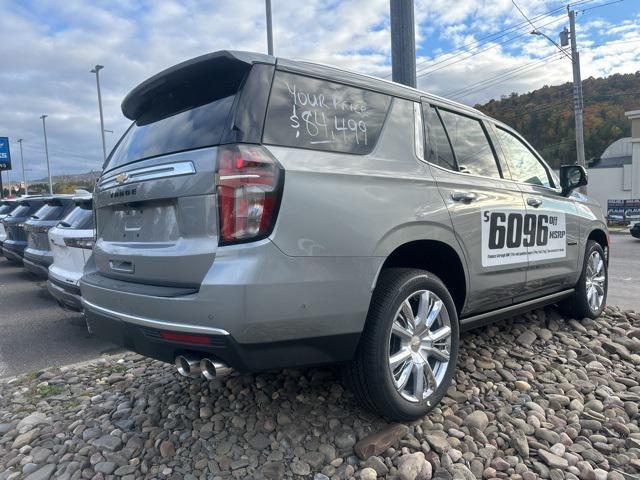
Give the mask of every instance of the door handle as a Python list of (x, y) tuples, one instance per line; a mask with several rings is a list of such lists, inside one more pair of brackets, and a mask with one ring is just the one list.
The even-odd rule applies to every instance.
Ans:
[(471, 202), (477, 199), (478, 195), (477, 194), (473, 192), (459, 191), (455, 191), (451, 193), (451, 197), (453, 201), (460, 202)]
[(542, 205), (542, 200), (535, 198), (529, 197), (531, 198), (527, 198), (527, 204), (532, 207), (537, 208)]

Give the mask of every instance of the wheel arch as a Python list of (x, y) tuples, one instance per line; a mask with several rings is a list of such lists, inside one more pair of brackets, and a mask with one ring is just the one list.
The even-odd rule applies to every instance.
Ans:
[(609, 248), (610, 244), (608, 235), (602, 228), (596, 227), (590, 231), (586, 241), (592, 240), (599, 244), (603, 249), (605, 253), (606, 260), (608, 264), (609, 258)]

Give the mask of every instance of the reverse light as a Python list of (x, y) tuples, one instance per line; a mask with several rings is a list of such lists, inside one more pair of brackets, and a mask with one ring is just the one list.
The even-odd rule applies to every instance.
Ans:
[(95, 242), (95, 237), (79, 237), (75, 238), (71, 237), (65, 237), (64, 242), (67, 247), (87, 249), (93, 249)]
[(258, 240), (267, 237), (273, 229), (277, 215), (281, 196), (284, 177), (284, 171), (273, 157), (264, 147), (251, 145), (226, 145), (218, 148), (218, 161), (217, 184), (220, 225), (220, 244), (239, 243)]

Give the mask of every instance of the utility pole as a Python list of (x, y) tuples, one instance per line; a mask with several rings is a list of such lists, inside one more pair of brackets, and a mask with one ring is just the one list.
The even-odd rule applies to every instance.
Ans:
[(28, 188), (26, 180), (24, 164), (23, 152), (23, 148), (22, 145), (23, 139), (19, 139), (16, 141), (20, 144), (21, 162), (22, 176), (25, 190), (24, 195), (28, 195)]
[(268, 53), (269, 55), (273, 55), (273, 42), (272, 23), (271, 0), (265, 0), (266, 12), (266, 18)]
[(391, 40), (392, 58), (392, 81), (416, 88), (416, 83), (415, 34), (414, 27), (414, 7), (413, 0), (390, 0), (390, 7)]
[[(575, 121), (576, 146), (577, 156), (577, 164), (586, 168), (584, 144), (583, 119), (583, 97), (580, 67), (579, 53), (577, 49), (575, 22), (575, 12), (568, 4), (567, 9), (569, 17), (569, 23), (570, 27), (569, 31), (573, 72), (574, 113)], [(586, 194), (586, 187), (582, 187), (580, 191)]]
[(89, 72), (95, 73), (96, 78), (98, 101), (99, 107), (100, 125), (101, 137), (102, 141), (103, 157), (103, 162), (106, 162), (106, 148), (105, 135), (102, 104), (101, 95), (101, 91), (99, 77), (99, 71), (105, 67), (101, 65), (95, 65), (94, 69)]
[(45, 150), (46, 159), (47, 163), (48, 176), (49, 186), (49, 192), (52, 196), (53, 194), (52, 178), (51, 174), (49, 157), (48, 152), (48, 147), (46, 129), (45, 120), (47, 116), (48, 115), (42, 115), (40, 118), (42, 119), (44, 136)]

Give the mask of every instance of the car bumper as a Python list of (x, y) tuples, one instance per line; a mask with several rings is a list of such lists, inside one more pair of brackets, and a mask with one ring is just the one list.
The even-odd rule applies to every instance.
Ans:
[(8, 259), (13, 261), (22, 263), (24, 253), (25, 245), (9, 241), (4, 241), (2, 247), (2, 252), (4, 256)]
[(46, 279), (48, 278), (48, 268), (53, 263), (53, 259), (51, 255), (43, 254), (36, 254), (29, 251), (29, 248), (25, 249), (23, 258), (24, 268), (31, 273), (41, 278)]
[(61, 307), (71, 310), (81, 312), (83, 309), (81, 299), (80, 289), (78, 285), (70, 284), (58, 279), (49, 273), (49, 278), (47, 284), (48, 292), (54, 297)]
[(630, 232), (632, 236), (636, 238), (640, 238), (640, 229), (631, 229)]
[[(177, 354), (190, 352), (199, 355), (211, 355), (241, 372), (342, 362), (352, 358), (366, 318), (374, 278), (383, 258), (287, 257), (269, 241), (257, 246), (230, 248), (218, 252), (216, 259), (199, 290), (184, 294), (160, 287), (151, 287), (153, 295), (140, 290), (141, 285), (105, 278), (96, 282), (96, 275), (85, 275), (80, 282), (84, 310), (90, 329), (98, 335), (110, 339), (113, 343), (163, 361), (172, 362)], [(206, 345), (170, 341), (162, 336), (167, 331), (206, 337)]]

